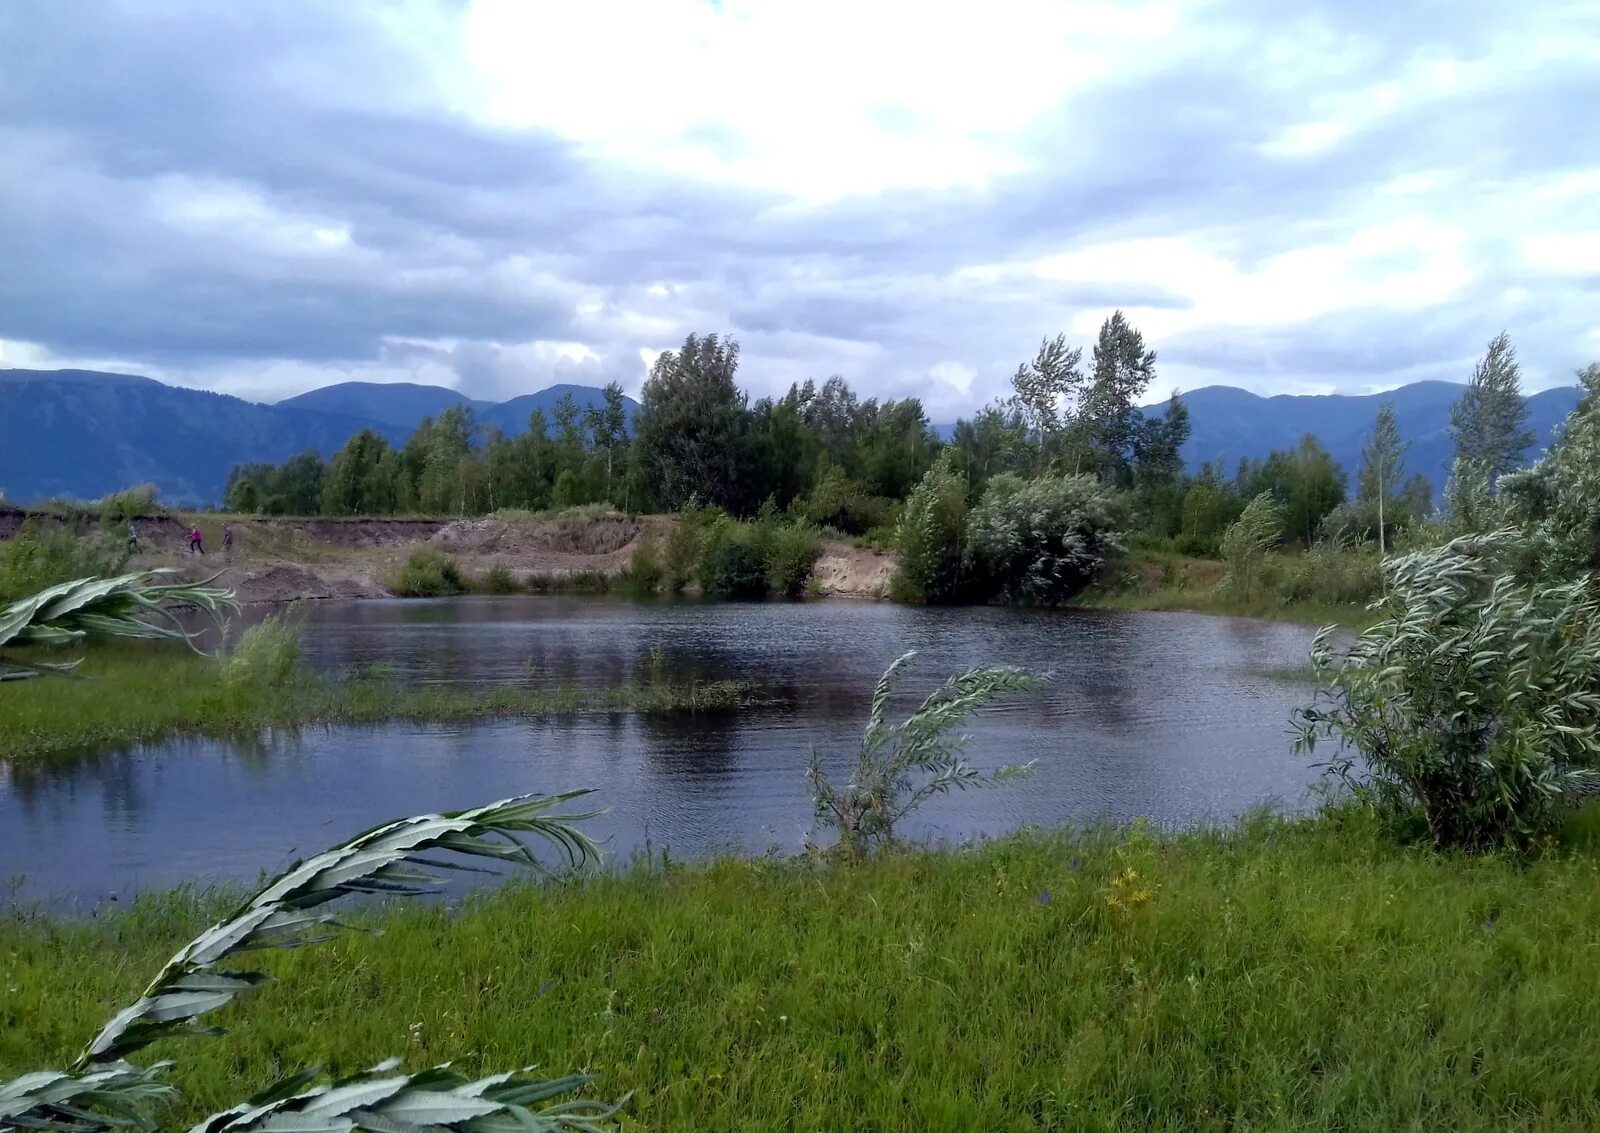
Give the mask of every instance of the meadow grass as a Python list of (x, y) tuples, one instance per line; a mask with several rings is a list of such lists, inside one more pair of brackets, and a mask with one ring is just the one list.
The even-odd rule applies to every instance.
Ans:
[[(1232, 829), (1167, 835), (1139, 831), (1022, 835), (966, 851), (904, 851), (853, 866), (805, 860), (726, 860), (505, 889), (468, 900), (462, 908), (408, 905), (356, 916), (383, 935), (353, 933), (318, 948), (261, 957), (279, 980), (216, 1018), (231, 1034), (159, 1047), (185, 1097), (168, 1124), (187, 1123), (304, 1064), (351, 1070), (399, 1054), (412, 1069), (451, 1059), (469, 1075), (527, 1063), (596, 1072), (601, 1097), (633, 1091), (629, 1126), (642, 1129), (837, 1130), (1593, 1129), (1600, 1121), (1600, 854), (1592, 835), (1535, 861), (1441, 856), (1389, 843), (1359, 813), (1304, 820), (1252, 820)], [(15, 912), (0, 927), (0, 1075), (64, 1063), (111, 1012), (129, 1000), (172, 951), (220, 910), (217, 901), (179, 893), (75, 922)]]
[(1253, 617), (1318, 625), (1334, 624), (1355, 628), (1370, 626), (1378, 618), (1367, 606), (1373, 595), (1350, 583), (1344, 561), (1337, 555), (1309, 555), (1303, 552), (1270, 555), (1262, 582), (1249, 596), (1243, 596), (1223, 585), (1227, 567), (1221, 562), (1165, 552), (1152, 552), (1118, 563), (1108, 576), (1077, 599), (1079, 605), (1102, 609), (1189, 612), (1238, 617)]
[(6, 684), (0, 698), (0, 761), (68, 756), (89, 749), (184, 734), (220, 734), (277, 725), (380, 722), (391, 720), (459, 720), (483, 717), (565, 715), (594, 712), (692, 713), (741, 710), (770, 703), (748, 683), (733, 681), (682, 683), (651, 681), (591, 691), (506, 685), (485, 687), (405, 684), (389, 678), (380, 666), (339, 680), (301, 667), (281, 681), (240, 680), (228, 657), (202, 658), (176, 646), (105, 643), (82, 651), (81, 679), (52, 678)]

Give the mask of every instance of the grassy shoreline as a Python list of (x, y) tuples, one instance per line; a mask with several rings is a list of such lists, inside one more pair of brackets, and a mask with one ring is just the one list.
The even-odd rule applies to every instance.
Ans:
[(685, 685), (652, 680), (590, 692), (571, 688), (551, 690), (507, 685), (482, 688), (401, 684), (378, 673), (337, 680), (300, 668), (286, 682), (229, 684), (216, 661), (176, 648), (111, 644), (89, 649), (79, 670), (84, 679), (51, 679), (11, 683), (5, 690), (5, 711), (0, 714), (0, 762), (69, 756), (88, 750), (183, 735), (211, 735), (276, 726), (382, 722), (400, 720), (453, 721), (499, 717), (567, 716), (586, 713), (712, 713), (758, 708), (771, 702), (747, 683), (729, 680)]
[(1084, 608), (1136, 612), (1179, 612), (1228, 617), (1251, 618), (1317, 626), (1332, 624), (1358, 629), (1371, 625), (1377, 618), (1366, 606), (1315, 602), (1279, 602), (1269, 596), (1248, 601), (1230, 598), (1213, 591), (1162, 587), (1153, 589), (1111, 590), (1090, 590), (1080, 597), (1078, 604)]
[[(1227, 830), (1023, 835), (964, 851), (907, 851), (852, 867), (797, 860), (727, 860), (537, 886), (519, 885), (470, 899), (461, 910), (406, 905), (359, 915), (383, 935), (351, 934), (315, 949), (262, 956), (279, 980), (216, 1018), (231, 1034), (151, 1050), (178, 1063), (171, 1077), (186, 1095), (167, 1123), (175, 1126), (235, 1101), (290, 1068), (322, 1062), (341, 1072), (401, 1054), (412, 1069), (452, 1059), (468, 1074), (528, 1063), (596, 1072), (602, 1097), (635, 1091), (627, 1112), (635, 1128), (1024, 1129), (1592, 1129), (1600, 1118), (1600, 972), (1590, 943), (1600, 938), (1600, 850), (1590, 841), (1533, 860), (1449, 857), (1394, 846), (1355, 813), (1303, 821), (1254, 820)], [(0, 1076), (63, 1062), (217, 908), (182, 892), (76, 923), (15, 912), (0, 923)]]

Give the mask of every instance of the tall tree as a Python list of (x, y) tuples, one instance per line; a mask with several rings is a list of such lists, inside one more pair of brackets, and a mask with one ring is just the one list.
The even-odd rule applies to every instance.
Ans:
[(1503, 332), (1489, 343), (1483, 359), (1476, 365), (1465, 393), (1452, 410), (1450, 429), (1457, 459), (1474, 462), (1482, 468), (1492, 483), (1502, 475), (1520, 467), (1524, 454), (1535, 438), (1526, 427), (1527, 407), (1520, 391), (1520, 369), (1508, 335)]
[(604, 402), (602, 406), (589, 408), (586, 412), (586, 426), (589, 432), (592, 449), (603, 458), (603, 496), (612, 504), (627, 502), (617, 500), (614, 494), (614, 482), (621, 463), (617, 456), (624, 454), (627, 442), (627, 424), (621, 384), (613, 381), (603, 389)]
[(1150, 530), (1163, 535), (1175, 535), (1181, 531), (1183, 523), (1183, 462), (1181, 450), (1192, 431), (1188, 409), (1174, 389), (1164, 414), (1146, 413), (1138, 422), (1133, 441), (1133, 481), (1139, 510)]
[(1404, 470), (1405, 443), (1399, 431), (1392, 403), (1384, 403), (1379, 409), (1372, 433), (1363, 451), (1358, 478), (1358, 499), (1377, 508), (1377, 529), (1380, 555), (1387, 552), (1387, 522), (1392, 512), (1392, 503), (1400, 489)]
[(1082, 348), (1068, 346), (1064, 334), (1059, 334), (1053, 339), (1044, 339), (1032, 362), (1020, 365), (1012, 378), (1014, 394), (1013, 402), (1026, 424), (1030, 439), (1036, 447), (1035, 472), (1042, 472), (1056, 452), (1062, 430), (1076, 411), (1076, 403), (1085, 378), (1081, 370)]
[(321, 497), (321, 513), (328, 515), (367, 515), (388, 514), (394, 510), (394, 486), (385, 475), (384, 460), (392, 450), (383, 437), (369, 429), (363, 429), (351, 437), (332, 458), (322, 482)]
[(1102, 475), (1109, 479), (1125, 483), (1130, 479), (1130, 458), (1139, 420), (1135, 404), (1154, 378), (1156, 353), (1145, 348), (1142, 336), (1118, 309), (1102, 326), (1093, 353), (1092, 378), (1079, 415), (1084, 427), (1085, 439), (1102, 462)]
[(720, 340), (715, 333), (699, 337), (689, 334), (680, 350), (659, 354), (643, 387), (634, 443), (644, 470), (653, 480), (660, 504), (677, 511), (694, 499), (734, 510), (745, 500), (745, 486), (738, 479), (746, 457), (748, 416), (745, 396), (734, 382), (740, 348), (734, 339)]

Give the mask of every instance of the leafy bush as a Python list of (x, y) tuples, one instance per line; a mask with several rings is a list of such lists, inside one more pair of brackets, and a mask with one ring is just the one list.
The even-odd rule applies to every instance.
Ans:
[(1223, 585), (1248, 601), (1260, 577), (1267, 553), (1282, 537), (1282, 513), (1271, 492), (1263, 492), (1251, 501), (1237, 520), (1226, 529), (1221, 542), (1221, 551), (1229, 567)]
[(666, 540), (663, 556), (663, 587), (669, 591), (681, 591), (698, 577), (702, 562), (708, 553), (717, 521), (727, 517), (718, 508), (691, 508), (682, 513)]
[(553, 507), (557, 509), (569, 509), (588, 503), (581, 479), (571, 468), (562, 470), (556, 479), (552, 490), (551, 501)]
[(275, 612), (247, 630), (221, 661), (223, 683), (231, 688), (254, 686), (274, 687), (283, 684), (289, 677), (302, 652), (299, 619), (293, 611)]
[(767, 569), (760, 552), (748, 539), (735, 537), (720, 541), (708, 557), (701, 574), (702, 592), (708, 597), (720, 599), (760, 599), (768, 594)]
[(152, 483), (143, 483), (109, 495), (97, 502), (96, 507), (103, 523), (125, 522), (136, 517), (150, 515), (158, 510), (159, 487)]
[(847, 535), (861, 535), (890, 521), (891, 505), (888, 501), (870, 494), (859, 484), (852, 480), (836, 465), (830, 465), (818, 480), (808, 498), (798, 504), (796, 510), (813, 524), (831, 528)]
[(639, 593), (646, 594), (653, 593), (662, 588), (666, 574), (660, 546), (654, 539), (646, 539), (639, 542), (632, 555), (623, 580), (628, 587)]
[(1083, 475), (1049, 476), (1026, 482), (1011, 472), (992, 477), (981, 503), (970, 514), (969, 539), (973, 584), (981, 595), (1011, 602), (1048, 605), (1062, 603), (1076, 596), (1095, 579), (1107, 557), (1120, 550), (1112, 498), (1095, 477)]
[(1552, 831), (1557, 817), (1600, 757), (1600, 606), (1588, 581), (1553, 586), (1521, 583), (1506, 568), (1524, 550), (1521, 535), (1503, 530), (1492, 535), (1459, 537), (1443, 547), (1387, 561), (1386, 619), (1363, 633), (1343, 656), (1336, 652), (1332, 626), (1317, 636), (1312, 663), (1328, 684), (1314, 704), (1298, 712), (1300, 750), (1312, 750), (1321, 736), (1341, 741), (1329, 770), (1391, 820), (1419, 814), (1434, 845), (1475, 850), (1506, 843), (1526, 844)]
[(1380, 559), (1375, 546), (1369, 545), (1353, 548), (1318, 545), (1295, 558), (1278, 588), (1278, 596), (1286, 602), (1319, 602), (1335, 605), (1365, 605), (1378, 597), (1382, 589), (1382, 573)]
[(62, 522), (29, 518), (14, 538), (0, 543), (0, 602), (17, 599), (61, 583), (82, 578), (111, 576), (119, 573), (130, 557), (126, 540), (110, 533), (95, 537), (77, 534)]
[(966, 570), (968, 513), (966, 477), (955, 469), (951, 455), (947, 449), (923, 477), (908, 500), (895, 537), (901, 560), (891, 583), (891, 595), (901, 601), (936, 603), (959, 602), (968, 596), (971, 584)]
[(494, 563), (484, 575), (479, 584), (479, 589), (488, 594), (501, 595), (516, 593), (521, 587), (514, 572), (504, 563)]
[(751, 538), (763, 564), (767, 588), (773, 593), (790, 598), (803, 597), (815, 564), (822, 552), (822, 543), (818, 532), (808, 524), (768, 520), (755, 525)]
[(398, 597), (437, 597), (463, 593), (466, 588), (460, 569), (454, 559), (439, 551), (429, 548), (419, 548), (412, 553), (398, 575), (391, 580), (389, 588)]
[(886, 724), (888, 702), (897, 676), (917, 655), (908, 651), (885, 671), (875, 689), (868, 721), (849, 783), (836, 788), (823, 772), (819, 755), (814, 748), (807, 775), (813, 789), (817, 823), (838, 833), (840, 849), (853, 860), (893, 845), (896, 824), (930, 797), (954, 789), (991, 786), (1025, 773), (1031, 765), (1003, 766), (987, 773), (971, 766), (961, 755), (971, 737), (950, 735), (951, 730), (976, 711), (1005, 694), (1036, 689), (1048, 679), (1017, 668), (982, 666), (948, 680), (924, 700), (919, 708), (902, 723)]
[(1498, 485), (1502, 499), (1513, 521), (1523, 525), (1529, 534), (1531, 568), (1543, 577), (1560, 579), (1600, 570), (1600, 364), (1592, 364), (1578, 376), (1586, 393), (1578, 408), (1568, 417), (1560, 437), (1547, 456), (1528, 469), (1502, 477)]

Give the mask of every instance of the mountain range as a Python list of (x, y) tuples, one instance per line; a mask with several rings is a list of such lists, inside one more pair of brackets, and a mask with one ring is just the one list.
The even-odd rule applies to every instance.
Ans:
[[(473, 400), (441, 386), (348, 382), (318, 389), (269, 405), (206, 391), (169, 386), (146, 377), (93, 371), (0, 369), (0, 490), (10, 503), (31, 503), (51, 498), (94, 499), (137, 483), (156, 483), (164, 500), (185, 506), (219, 503), (230, 467), (249, 461), (280, 461), (309, 448), (329, 456), (357, 431), (369, 427), (399, 445), (421, 421), (458, 404), (472, 409), (478, 421), (512, 435), (524, 432), (535, 408), (552, 418), (555, 404), (569, 392), (580, 410), (604, 403), (601, 389), (560, 384), (498, 404)], [(1315, 433), (1352, 478), (1380, 403), (1393, 403), (1402, 436), (1410, 443), (1405, 466), (1441, 488), (1450, 458), (1449, 411), (1464, 387), (1448, 382), (1423, 382), (1375, 395), (1260, 396), (1234, 387), (1211, 386), (1183, 394), (1193, 429), (1182, 453), (1191, 470), (1211, 459), (1230, 472), (1241, 457), (1263, 458), (1272, 450), (1293, 447), (1304, 433)], [(1529, 425), (1541, 450), (1579, 400), (1576, 386), (1544, 391), (1529, 397)], [(624, 404), (630, 423), (639, 406), (629, 398)]]

